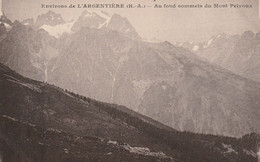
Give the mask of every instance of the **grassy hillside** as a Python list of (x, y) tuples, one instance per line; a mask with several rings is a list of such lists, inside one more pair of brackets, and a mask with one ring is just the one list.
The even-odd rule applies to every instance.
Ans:
[(257, 161), (256, 149), (259, 138), (257, 135), (253, 134), (240, 139), (220, 136), (197, 134), (186, 132), (179, 132), (155, 121), (149, 118), (134, 112), (122, 106), (100, 102), (72, 93), (49, 84), (35, 81), (21, 76), (5, 66), (0, 65), (0, 151), (5, 161), (219, 161)]

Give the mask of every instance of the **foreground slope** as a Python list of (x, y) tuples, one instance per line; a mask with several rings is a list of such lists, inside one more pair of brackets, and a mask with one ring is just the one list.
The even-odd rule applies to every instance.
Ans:
[(253, 134), (247, 136), (241, 139), (178, 132), (151, 119), (136, 113), (122, 106), (112, 105), (100, 102), (68, 92), (56, 87), (29, 79), (23, 77), (17, 74), (5, 66), (0, 65), (0, 118), (1, 122), (0, 127), (0, 153), (6, 161), (159, 161), (252, 161), (256, 160), (257, 141), (257, 135)]

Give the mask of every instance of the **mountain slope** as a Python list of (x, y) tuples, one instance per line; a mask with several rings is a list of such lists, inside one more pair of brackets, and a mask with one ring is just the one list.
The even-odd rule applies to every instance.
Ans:
[[(70, 34), (64, 35), (57, 39), (51, 36), (45, 31), (41, 29), (36, 31), (21, 25), (21, 28), (14, 28), (8, 32), (7, 36), (0, 45), (0, 61), (11, 68), (20, 73), (31, 78), (47, 82), (61, 87), (68, 90), (102, 101), (124, 105), (135, 111), (142, 113), (178, 130), (234, 136), (241, 136), (248, 133), (260, 131), (259, 115), (260, 99), (259, 83), (254, 82), (233, 74), (229, 71), (202, 61), (187, 50), (175, 46), (167, 42), (159, 43), (150, 43), (130, 38), (123, 33), (113, 30), (89, 28), (90, 27), (82, 27)], [(90, 16), (96, 15), (93, 12)]]
[[(168, 125), (172, 124), (172, 127), (181, 130), (188, 130), (198, 132), (233, 135), (238, 134), (243, 134), (242, 132), (252, 131), (259, 128), (253, 126), (254, 122), (258, 122), (259, 110), (259, 103), (257, 102), (259, 97), (259, 84), (241, 78), (222, 69), (197, 60), (197, 59), (191, 57), (187, 57), (181, 53), (173, 52), (176, 48), (170, 47), (167, 52), (163, 46), (157, 49), (158, 52), (163, 49), (165, 54), (165, 60), (172, 61), (171, 65), (179, 65), (179, 77), (175, 77), (172, 81), (154, 83), (145, 93), (139, 108), (145, 114), (154, 118)], [(246, 119), (249, 118), (255, 121), (252, 123)], [(164, 111), (163, 111), (157, 107), (164, 108)], [(156, 102), (155, 98), (162, 103)], [(243, 129), (248, 127), (248, 130)], [(169, 121), (172, 123), (167, 124)], [(159, 120), (158, 116), (161, 116)]]
[(214, 64), (218, 65), (231, 71), (237, 74), (255, 81), (260, 81), (260, 68), (259, 64), (260, 60), (260, 33), (254, 33), (250, 31), (247, 31), (240, 35), (229, 36), (225, 34), (220, 34), (212, 38), (207, 42), (199, 44), (193, 44), (189, 46), (183, 44), (180, 46), (192, 51), (192, 48), (198, 47), (196, 51), (193, 50), (198, 56)]
[[(2, 93), (0, 95), (0, 154), (3, 154), (4, 160), (27, 161), (120, 161), (191, 161), (252, 161), (256, 159), (257, 139), (252, 135), (253, 138), (243, 138), (239, 139), (224, 137), (177, 132), (169, 128), (164, 127), (160, 124), (146, 117), (132, 113), (115, 105), (103, 103), (68, 92), (54, 86), (22, 77), (1, 64), (0, 66), (0, 88)], [(247, 152), (251, 152), (250, 156)]]
[[(86, 28), (70, 36), (63, 48), (55, 69), (50, 77), (49, 82), (62, 87), (94, 98), (100, 100), (124, 105), (155, 119), (176, 129), (198, 132), (229, 135), (236, 136), (245, 134), (254, 131), (259, 132), (258, 120), (259, 112), (259, 94), (259, 84), (250, 81), (235, 75), (223, 69), (205, 63), (194, 57), (187, 51), (177, 48), (166, 42), (158, 44), (153, 44), (142, 42), (136, 42), (125, 37), (117, 33)], [(246, 120), (250, 117), (251, 121)]]
[(0, 58), (1, 58), (1, 62), (15, 70), (21, 74), (25, 76), (29, 76), (30, 78), (39, 80), (46, 81), (48, 77), (48, 71), (49, 71), (48, 67), (53, 63), (50, 61), (57, 57), (58, 53), (56, 39), (48, 35), (46, 31), (41, 30), (35, 31), (29, 26), (22, 25), (22, 24), (16, 21), (11, 29), (6, 35), (0, 43), (0, 49), (1, 53)]

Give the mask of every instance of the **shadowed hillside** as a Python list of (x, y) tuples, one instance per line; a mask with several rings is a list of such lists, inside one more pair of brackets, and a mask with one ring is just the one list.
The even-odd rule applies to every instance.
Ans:
[(220, 136), (197, 134), (186, 132), (179, 132), (142, 115), (136, 113), (122, 106), (108, 104), (90, 99), (42, 82), (35, 81), (21, 76), (3, 65), (0, 65), (0, 105), (0, 148), (4, 161), (113, 161), (244, 161), (256, 161), (256, 156), (257, 142), (260, 138), (255, 134), (251, 134), (240, 139)]

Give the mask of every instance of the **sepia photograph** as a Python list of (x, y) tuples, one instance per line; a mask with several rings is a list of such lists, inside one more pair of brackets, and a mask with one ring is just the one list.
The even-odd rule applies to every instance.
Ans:
[(260, 0), (89, 0), (0, 0), (0, 162), (260, 162)]

